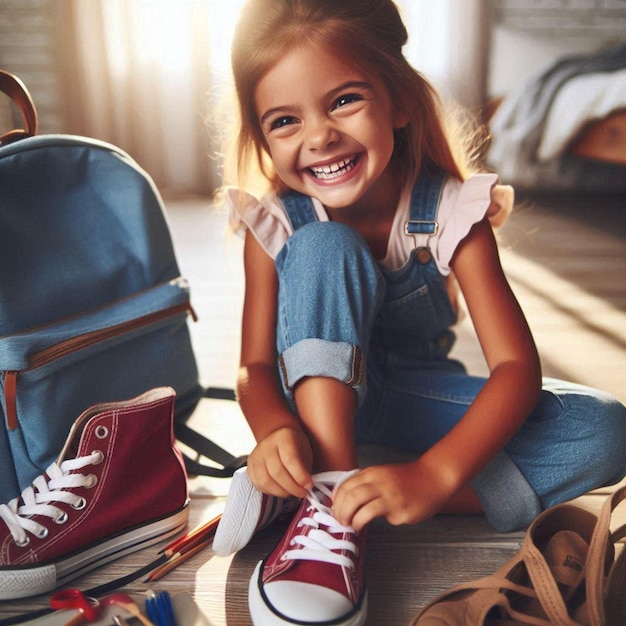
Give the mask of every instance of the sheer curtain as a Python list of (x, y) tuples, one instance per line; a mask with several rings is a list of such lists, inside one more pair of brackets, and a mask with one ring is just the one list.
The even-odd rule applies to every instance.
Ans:
[(130, 153), (151, 175), (161, 190), (201, 193), (211, 193), (219, 183), (219, 163), (214, 156), (220, 149), (219, 127), (212, 114), (221, 96), (228, 53), (224, 48), (241, 0), (175, 0), (65, 0), (56, 4), (59, 59), (65, 132), (86, 135), (114, 143)]
[[(62, 84), (64, 131), (98, 138), (116, 144), (130, 153), (151, 175), (161, 190), (209, 193), (220, 184), (219, 159), (215, 157), (222, 147), (222, 139), (218, 135), (225, 126), (215, 118), (228, 78), (230, 37), (243, 0), (65, 0), (52, 3), (57, 12), (58, 60)], [(444, 94), (471, 108), (482, 105), (485, 79), (486, 0), (398, 0), (409, 31), (408, 57)]]
[(408, 59), (419, 70), (439, 89), (443, 97), (452, 99), (464, 107), (475, 110), (485, 104), (491, 22), (489, 0), (438, 0), (434, 3), (423, 0), (399, 0), (398, 4), (402, 11), (409, 34), (409, 40), (405, 52)]

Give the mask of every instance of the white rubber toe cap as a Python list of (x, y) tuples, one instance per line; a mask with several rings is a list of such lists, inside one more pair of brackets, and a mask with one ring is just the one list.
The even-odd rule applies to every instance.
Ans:
[(249, 589), (249, 604), (252, 621), (255, 626), (286, 626), (303, 622), (311, 624), (331, 624), (335, 626), (364, 626), (367, 613), (367, 593), (358, 609), (354, 610), (351, 602), (342, 594), (327, 588), (307, 583), (283, 581), (274, 581), (263, 586), (263, 594), (259, 588), (259, 578), (262, 562), (259, 562), (250, 580)]
[(353, 609), (353, 605), (343, 594), (327, 588), (308, 583), (288, 581), (275, 581), (265, 585), (264, 590), (268, 601), (274, 609), (292, 620), (320, 622), (333, 621), (347, 614)]

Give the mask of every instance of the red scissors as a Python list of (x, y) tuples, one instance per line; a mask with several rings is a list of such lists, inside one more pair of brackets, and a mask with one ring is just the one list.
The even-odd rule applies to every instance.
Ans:
[(123, 608), (126, 612), (131, 614), (146, 626), (154, 626), (152, 622), (142, 615), (137, 605), (131, 597), (123, 593), (116, 593), (105, 596), (99, 600), (95, 598), (87, 596), (79, 589), (72, 588), (56, 592), (49, 601), (52, 609), (66, 609), (79, 611), (79, 613), (70, 619), (64, 626), (79, 626), (85, 622), (97, 621), (104, 607), (115, 605)]
[(97, 599), (86, 596), (81, 590), (72, 588), (57, 592), (50, 598), (50, 606), (54, 609), (70, 609), (77, 610), (81, 613), (70, 621), (66, 626), (76, 626), (84, 621), (92, 622), (97, 620), (100, 612), (101, 603)]

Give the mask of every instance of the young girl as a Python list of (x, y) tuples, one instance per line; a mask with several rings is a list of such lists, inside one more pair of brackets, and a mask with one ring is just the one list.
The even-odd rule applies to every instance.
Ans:
[[(269, 186), (260, 201), (242, 191), (227, 191), (236, 226), (246, 230), (244, 256), (246, 283), (238, 398), (257, 442), (244, 470), (235, 475), (213, 548), (222, 555), (242, 548), (254, 533), (295, 497), (298, 507), (283, 539), (255, 571), (250, 584), (250, 609), (254, 624), (363, 624), (367, 600), (363, 575), (365, 526), (379, 516), (394, 524), (418, 523), (441, 511), (484, 512), (495, 528), (505, 531), (526, 525), (544, 508), (621, 479), (625, 474), (626, 410), (613, 397), (575, 384), (543, 379), (531, 333), (501, 268), (490, 222), (509, 208), (513, 198), (492, 173), (473, 173), (446, 133), (432, 87), (402, 56), (407, 34), (393, 0), (248, 0), (235, 33), (232, 61), (241, 115), (238, 150), (241, 185), (256, 162)], [(468, 375), (460, 363), (449, 358), (457, 312), (453, 288), (458, 282), (490, 370), (487, 380)], [(413, 451), (416, 460), (357, 469), (356, 443), (374, 443)]]

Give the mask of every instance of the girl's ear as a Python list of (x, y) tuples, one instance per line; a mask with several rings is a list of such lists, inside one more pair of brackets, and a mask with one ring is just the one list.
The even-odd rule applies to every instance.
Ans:
[(409, 115), (402, 111), (394, 110), (393, 117), (392, 121), (394, 130), (401, 129), (405, 127), (409, 122)]

